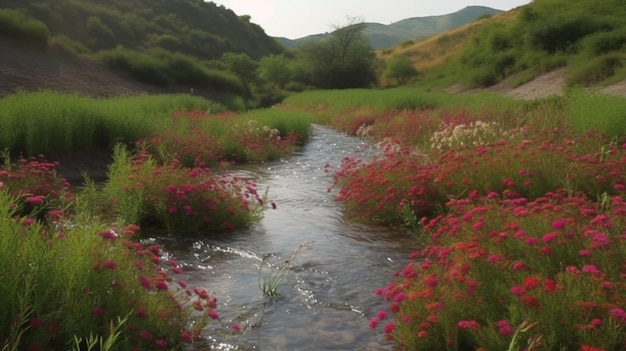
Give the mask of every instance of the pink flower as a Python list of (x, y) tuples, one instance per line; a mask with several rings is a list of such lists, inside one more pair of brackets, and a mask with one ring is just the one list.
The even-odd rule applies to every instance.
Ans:
[(159, 339), (155, 341), (156, 346), (162, 349), (167, 349), (167, 342), (165, 340)]
[(538, 240), (536, 238), (532, 237), (529, 237), (525, 239), (524, 242), (529, 245), (533, 245), (537, 244)]
[(621, 321), (626, 321), (626, 313), (623, 309), (619, 308), (614, 308), (609, 310), (609, 314), (613, 317)]
[(479, 329), (480, 325), (476, 321), (472, 320), (463, 320), (458, 322), (458, 327), (462, 328), (463, 329), (469, 329), (475, 331)]
[(591, 256), (591, 251), (584, 249), (583, 249), (579, 251), (579, 255), (585, 257)]
[(240, 332), (241, 331), (241, 327), (240, 325), (235, 323), (236, 324), (234, 324), (231, 326), (232, 330), (236, 332)]
[(384, 310), (382, 310), (377, 313), (377, 318), (381, 320), (385, 319), (387, 316), (387, 312)]
[(155, 283), (155, 287), (160, 290), (168, 290), (168, 285), (165, 281), (161, 280), (159, 280)]
[(97, 307), (92, 307), (91, 312), (95, 315), (101, 315), (101, 316), (106, 314), (106, 310), (104, 308), (95, 306)]
[(219, 320), (220, 316), (219, 316), (218, 312), (214, 311), (216, 310), (212, 310), (208, 312), (208, 316), (215, 320)]
[(384, 329), (384, 333), (386, 334), (390, 334), (396, 327), (395, 323), (391, 322), (386, 325), (385, 325)]
[(552, 223), (552, 228), (555, 229), (560, 229), (566, 226), (567, 222), (563, 220), (557, 220), (553, 222)]
[(45, 196), (39, 195), (37, 196), (35, 196), (27, 197), (25, 201), (28, 203), (35, 205), (39, 205), (43, 203), (45, 199)]
[(190, 333), (187, 331), (182, 331), (180, 337), (188, 343), (190, 343), (192, 342), (192, 338)]
[(582, 271), (584, 273), (589, 273), (594, 274), (601, 273), (601, 271), (595, 265), (591, 264), (583, 266)]
[(523, 269), (527, 266), (526, 265), (523, 261), (516, 261), (512, 266), (512, 268), (514, 271), (518, 271)]
[(104, 262), (103, 265), (111, 270), (115, 270), (117, 267), (117, 265), (113, 262), (114, 261), (108, 260)]
[(144, 276), (140, 276), (139, 279), (140, 283), (144, 288), (149, 289), (152, 287), (151, 281), (145, 277)]
[(369, 322), (369, 327), (373, 329), (375, 329), (378, 325), (379, 321), (380, 320), (376, 318), (372, 318)]
[(402, 302), (406, 297), (406, 294), (402, 292), (400, 293), (399, 293), (394, 297), (394, 301), (398, 303)]
[(148, 315), (147, 311), (145, 309), (141, 308), (139, 309), (138, 309), (136, 313), (137, 317), (142, 318), (146, 318)]
[(512, 287), (511, 288), (510, 290), (512, 294), (520, 296), (521, 295), (523, 295), (526, 291), (522, 286), (516, 285)]
[(139, 335), (140, 335), (140, 337), (147, 340), (151, 340), (152, 338), (153, 337), (151, 333), (145, 330), (142, 330)]
[(548, 233), (544, 235), (543, 235), (541, 240), (546, 243), (550, 242), (557, 238), (559, 234), (557, 233), (559, 232), (550, 232), (552, 233)]

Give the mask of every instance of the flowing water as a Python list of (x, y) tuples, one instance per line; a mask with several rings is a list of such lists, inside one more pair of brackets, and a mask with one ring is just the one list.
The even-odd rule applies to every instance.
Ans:
[[(193, 350), (390, 350), (391, 346), (383, 339), (382, 331), (369, 329), (368, 321), (387, 304), (374, 293), (377, 288), (384, 287), (391, 281), (393, 272), (404, 268), (409, 252), (417, 250), (417, 243), (399, 231), (354, 223), (342, 217), (341, 206), (327, 190), (332, 184), (332, 171), (345, 156), (369, 157), (375, 148), (362, 139), (351, 137), (320, 126), (314, 126), (311, 140), (300, 152), (283, 160), (238, 170), (238, 174), (254, 179), (261, 193), (268, 189), (268, 197), (276, 202), (278, 208), (266, 210), (262, 221), (249, 229), (200, 240), (157, 240), (184, 268), (184, 278), (190, 286), (202, 286), (217, 296), (219, 313), (226, 327), (236, 322), (242, 326), (242, 332), (235, 336), (223, 333), (217, 327), (206, 330), (210, 341)], [(301, 250), (295, 255), (278, 289), (279, 296), (265, 296), (259, 288), (259, 273), (262, 281), (280, 269), (299, 246)], [(327, 164), (331, 165), (331, 172), (324, 172)]]

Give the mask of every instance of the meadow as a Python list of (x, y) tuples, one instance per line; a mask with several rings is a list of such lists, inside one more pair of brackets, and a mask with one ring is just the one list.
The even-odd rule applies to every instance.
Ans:
[(581, 90), (529, 102), (488, 95), (411, 94), (408, 88), (383, 92), (306, 92), (287, 100), (285, 104), (310, 110), (311, 115), (349, 134), (371, 138), (379, 142), (380, 154), (372, 160), (346, 159), (334, 175), (336, 199), (344, 204), (345, 211), (355, 220), (403, 227), (424, 246), (410, 257), (414, 260), (391, 276), (389, 285), (376, 291), (389, 305), (371, 318), (370, 325), (403, 350), (622, 350), (626, 345), (626, 301), (623, 296), (626, 289), (626, 201), (626, 131), (625, 100)]
[[(144, 96), (99, 100), (48, 92), (20, 94), (0, 100), (7, 127), (0, 131), (4, 165), (0, 167), (0, 241), (4, 283), (0, 290), (0, 325), (1, 350), (73, 349), (80, 350), (179, 349), (202, 338), (202, 330), (210, 323), (220, 323), (224, 333), (240, 333), (241, 326), (220, 320), (216, 297), (207, 293), (211, 287), (190, 287), (178, 277), (182, 268), (157, 246), (141, 243), (146, 228), (165, 228), (172, 235), (209, 235), (254, 225), (274, 203), (249, 180), (230, 175), (231, 166), (246, 162), (261, 162), (287, 156), (308, 142), (311, 122), (325, 124), (345, 133), (378, 141), (379, 154), (371, 160), (345, 158), (334, 175), (333, 194), (343, 203), (346, 216), (356, 221), (403, 227), (423, 247), (376, 293), (389, 304), (368, 323), (402, 350), (620, 350), (625, 347), (626, 203), (626, 145), (625, 100), (582, 90), (533, 101), (516, 100), (492, 94), (458, 95), (421, 92), (409, 87), (381, 90), (305, 91), (272, 108), (235, 113), (218, 104), (190, 96)], [(56, 163), (47, 161), (44, 153), (93, 148), (108, 148), (114, 156), (106, 182), (98, 185), (86, 178), (83, 187), (72, 187), (55, 172)]]
[[(220, 320), (216, 297), (208, 293), (210, 287), (190, 287), (180, 277), (182, 267), (157, 246), (141, 242), (148, 228), (164, 228), (171, 235), (209, 235), (216, 232), (227, 232), (252, 225), (262, 218), (264, 209), (276, 206), (266, 195), (258, 193), (254, 181), (229, 174), (229, 167), (246, 162), (261, 162), (287, 156), (304, 144), (309, 138), (310, 121), (301, 114), (276, 109), (241, 113), (228, 112), (222, 105), (190, 95), (125, 97), (98, 100), (76, 95), (63, 95), (52, 92), (21, 93), (0, 100), (3, 122), (0, 132), (0, 143), (5, 149), (0, 156), (0, 250), (3, 284), (0, 290), (0, 350), (158, 350), (181, 349), (205, 337), (202, 330), (210, 323), (219, 323), (224, 333), (239, 333), (241, 326)], [(110, 150), (113, 156), (106, 181), (98, 185), (86, 177), (82, 187), (72, 186), (56, 172), (57, 163), (46, 159), (47, 154), (94, 149)]]

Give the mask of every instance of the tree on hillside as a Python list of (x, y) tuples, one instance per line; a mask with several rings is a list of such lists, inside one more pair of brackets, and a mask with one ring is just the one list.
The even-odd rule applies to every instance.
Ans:
[(228, 70), (229, 71), (241, 79), (245, 84), (249, 84), (254, 82), (257, 78), (256, 71), (258, 67), (258, 64), (250, 58), (247, 54), (243, 53), (234, 53), (230, 52), (226, 53), (222, 56), (222, 60), (225, 64)]
[(385, 71), (385, 77), (391, 79), (395, 79), (398, 85), (402, 85), (408, 82), (412, 78), (416, 77), (418, 73), (409, 56), (405, 54), (401, 55), (397, 55), (391, 58), (387, 64)]
[(376, 83), (375, 60), (375, 54), (367, 39), (363, 34), (365, 26), (362, 20), (350, 19), (348, 25), (336, 28), (326, 39), (306, 42), (300, 49), (303, 58), (310, 70), (310, 76), (311, 82), (305, 82), (317, 87), (331, 89), (336, 88), (340, 89), (366, 87)]
[(259, 62), (258, 74), (259, 78), (280, 88), (284, 88), (285, 84), (288, 83), (292, 75), (288, 59), (283, 55), (270, 55), (261, 58)]

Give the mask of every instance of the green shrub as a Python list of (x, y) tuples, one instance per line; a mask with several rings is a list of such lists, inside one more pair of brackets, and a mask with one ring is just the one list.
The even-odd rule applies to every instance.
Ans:
[(0, 9), (0, 36), (20, 42), (25, 42), (37, 48), (44, 49), (48, 47), (49, 33), (48, 27), (44, 23), (29, 17), (18, 11), (10, 9)]
[(50, 40), (49, 46), (61, 52), (68, 54), (72, 56), (77, 56), (83, 54), (89, 54), (91, 51), (86, 46), (81, 43), (77, 41), (73, 40), (65, 35), (61, 34), (53, 36)]
[(574, 70), (569, 75), (566, 82), (568, 86), (580, 85), (583, 86), (590, 86), (600, 82), (614, 75), (615, 71), (619, 68), (623, 67), (626, 57), (620, 54), (615, 53), (613, 54), (608, 54), (591, 59), (572, 68)]

